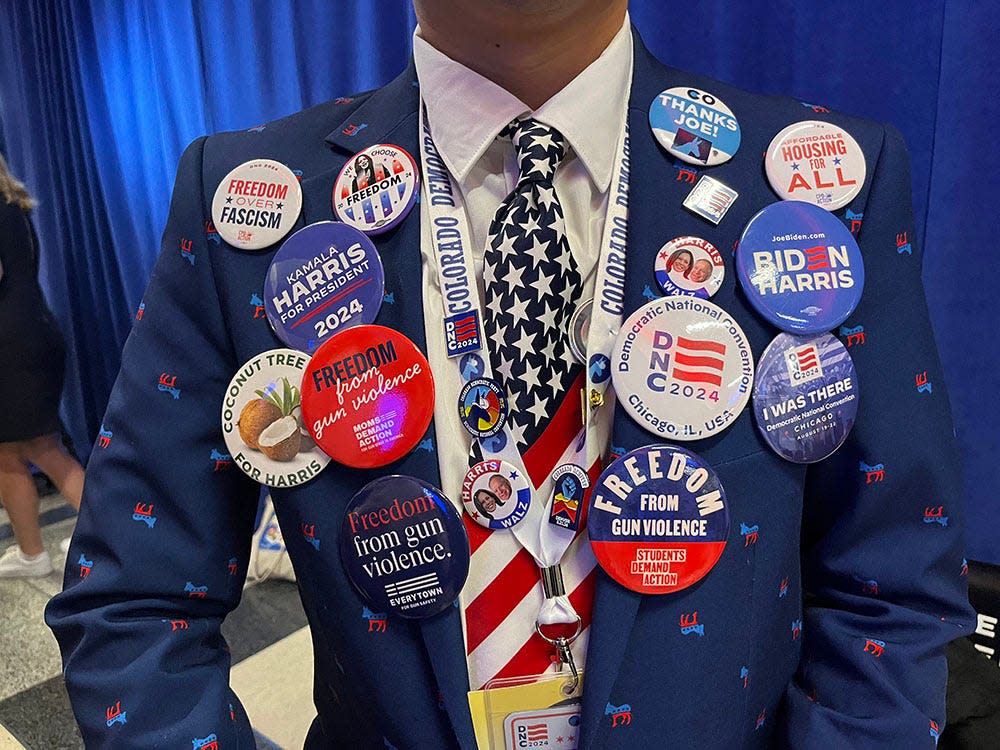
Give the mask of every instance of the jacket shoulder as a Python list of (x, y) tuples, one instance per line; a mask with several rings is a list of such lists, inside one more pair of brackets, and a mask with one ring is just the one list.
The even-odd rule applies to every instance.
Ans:
[(236, 166), (253, 159), (270, 159), (283, 163), (301, 178), (303, 169), (315, 174), (317, 166), (332, 162), (330, 149), (325, 140), (335, 129), (346, 127), (350, 117), (377, 89), (327, 101), (292, 114), (245, 130), (220, 132), (205, 138), (203, 154), (203, 175), (206, 185), (215, 185)]
[[(746, 90), (707, 75), (673, 68), (661, 62), (640, 42), (636, 50), (638, 76), (641, 69), (646, 95), (650, 98), (650, 102), (634, 101), (635, 106), (648, 106), (654, 96), (665, 89), (689, 85), (709, 93), (726, 104), (738, 121), (745, 140), (756, 146), (761, 138), (766, 138), (765, 147), (780, 130), (791, 124), (807, 120), (817, 120), (833, 123), (845, 129), (862, 145), (867, 157), (877, 155), (888, 130), (896, 131), (893, 127), (877, 121), (832, 109), (819, 102), (803, 100), (792, 96), (760, 93)], [(647, 58), (644, 65), (641, 58)]]

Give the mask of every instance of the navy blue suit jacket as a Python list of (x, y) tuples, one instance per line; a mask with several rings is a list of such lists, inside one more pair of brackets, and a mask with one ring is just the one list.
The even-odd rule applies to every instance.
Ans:
[[(587, 664), (581, 734), (584, 748), (700, 747), (931, 748), (944, 721), (945, 644), (971, 629), (962, 558), (958, 464), (947, 398), (922, 291), (905, 147), (898, 130), (783, 98), (759, 96), (659, 64), (637, 38), (630, 108), (632, 169), (628, 252), (627, 313), (645, 302), (658, 248), (673, 236), (698, 235), (726, 251), (727, 279), (714, 299), (744, 327), (756, 359), (777, 332), (750, 309), (736, 282), (730, 249), (751, 216), (776, 199), (763, 174), (762, 157), (774, 133), (799, 119), (831, 120), (851, 132), (865, 153), (869, 171), (861, 193), (838, 216), (854, 226), (867, 266), (863, 301), (839, 333), (850, 341), (861, 390), (859, 417), (849, 440), (832, 458), (808, 467), (785, 462), (766, 448), (747, 409), (727, 431), (689, 445), (715, 467), (727, 491), (734, 525), (721, 561), (701, 583), (672, 596), (641, 596), (599, 574)], [(240, 600), (257, 501), (258, 486), (217, 457), (226, 452), (218, 419), (224, 391), (237, 366), (263, 350), (282, 346), (254, 305), (273, 252), (241, 252), (223, 243), (208, 222), (214, 188), (233, 167), (252, 158), (273, 158), (300, 172), (305, 203), (297, 226), (332, 218), (331, 191), (336, 174), (354, 152), (387, 141), (418, 153), (418, 90), (412, 65), (387, 87), (310, 109), (253, 131), (221, 134), (193, 142), (182, 157), (162, 249), (136, 322), (88, 473), (85, 496), (66, 571), (65, 590), (48, 607), (47, 618), (60, 643), (73, 708), (89, 747), (186, 748), (214, 735), (220, 748), (252, 747), (249, 725), (228, 683), (230, 661), (219, 625)], [(345, 505), (362, 484), (387, 473), (411, 474), (440, 485), (432, 424), (423, 446), (385, 470), (359, 471), (332, 465), (305, 486), (272, 491), (314, 638), (316, 720), (307, 747), (474, 748), (466, 694), (468, 683), (458, 608), (422, 622), (390, 618), (386, 632), (370, 632), (362, 603), (342, 571), (336, 541)], [(657, 145), (647, 123), (648, 105), (660, 91), (690, 84), (722, 97), (740, 119), (743, 141), (733, 160), (706, 171), (739, 191), (739, 198), (717, 228), (681, 208), (696, 169), (676, 162)], [(397, 329), (425, 348), (417, 209), (398, 228), (375, 239), (385, 265), (388, 294), (377, 322)], [(654, 438), (619, 410), (612, 444), (623, 451), (654, 442)], [(680, 618), (695, 611), (703, 633), (681, 633)], [(154, 525), (133, 518), (136, 503), (153, 504)], [(632, 723), (612, 725), (611, 709), (628, 704)], [(940, 506), (943, 517), (925, 520), (925, 508)], [(303, 524), (313, 528), (317, 545), (303, 537)], [(164, 373), (173, 390), (157, 388)]]

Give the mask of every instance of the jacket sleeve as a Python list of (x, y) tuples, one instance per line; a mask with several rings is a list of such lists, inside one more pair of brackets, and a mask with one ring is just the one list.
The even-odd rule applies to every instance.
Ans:
[(933, 748), (945, 722), (946, 643), (971, 631), (975, 619), (969, 605), (963, 567), (960, 469), (944, 378), (934, 342), (921, 281), (921, 254), (915, 242), (908, 155), (900, 132), (888, 125), (873, 180), (858, 237), (865, 263), (865, 289), (859, 306), (841, 330), (855, 364), (860, 394), (856, 425), (844, 446), (829, 459), (809, 467), (805, 490), (802, 547), (804, 621), (800, 667), (786, 694), (785, 719), (786, 745), (793, 748)]
[(161, 251), (122, 356), (122, 364), (88, 468), (81, 511), (67, 560), (63, 591), (50, 602), (45, 616), (61, 647), (68, 693), (87, 747), (149, 748), (190, 747), (254, 747), (249, 724), (228, 684), (231, 658), (219, 628), (223, 619), (240, 601), (259, 490), (235, 467), (227, 453), (220, 422), (224, 393), (237, 365), (216, 289), (208, 240), (202, 170), (203, 138), (189, 146), (181, 159)]

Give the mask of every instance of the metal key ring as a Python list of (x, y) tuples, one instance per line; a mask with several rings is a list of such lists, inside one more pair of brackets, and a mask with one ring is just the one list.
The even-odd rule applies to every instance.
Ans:
[(582, 631), (582, 619), (578, 613), (576, 619), (576, 631), (571, 637), (553, 639), (548, 637), (542, 632), (540, 623), (536, 620), (535, 625), (536, 632), (540, 637), (551, 645), (556, 645), (561, 640), (565, 640), (566, 643), (571, 644), (578, 638)]

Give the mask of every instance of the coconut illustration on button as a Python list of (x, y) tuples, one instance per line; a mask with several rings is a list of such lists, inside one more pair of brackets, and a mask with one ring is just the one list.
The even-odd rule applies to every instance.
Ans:
[(241, 412), (238, 423), (240, 435), (246, 445), (252, 449), (256, 449), (272, 460), (282, 462), (291, 461), (301, 450), (308, 450), (314, 444), (305, 429), (301, 419), (300, 392), (298, 387), (291, 385), (287, 377), (278, 378), (270, 392), (260, 389), (255, 391), (258, 397), (248, 402)]
[(230, 382), (223, 404), (222, 423), (225, 440), (235, 463), (252, 478), (269, 486), (293, 486), (309, 480), (325, 467), (330, 459), (317, 446), (305, 428), (302, 417), (300, 383), (308, 358), (304, 353), (288, 349), (276, 349), (259, 354), (243, 365)]

